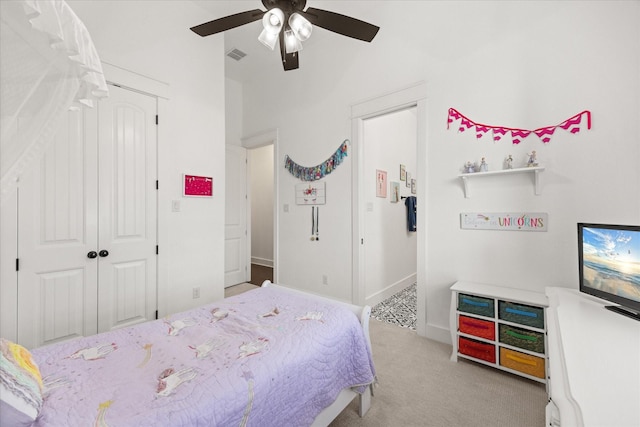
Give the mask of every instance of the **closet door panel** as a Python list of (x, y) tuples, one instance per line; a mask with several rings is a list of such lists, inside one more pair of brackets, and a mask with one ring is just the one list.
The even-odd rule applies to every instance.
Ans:
[(18, 193), (19, 218), (18, 223), (18, 251), (20, 263), (18, 278), (18, 341), (29, 348), (96, 333), (97, 305), (97, 259), (88, 259), (87, 254), (97, 247), (97, 235), (90, 229), (96, 225), (96, 138), (95, 133), (87, 132), (85, 127), (96, 120), (96, 111), (69, 111), (61, 124), (54, 140), (35, 167), (21, 176)]
[(101, 251), (107, 251), (108, 255), (100, 257), (99, 272), (99, 295), (100, 307), (98, 328), (100, 332), (155, 319), (156, 303), (156, 198), (156, 102), (155, 98), (112, 86), (109, 98), (100, 103), (99, 120), (99, 157), (100, 161), (99, 188), (99, 245)]

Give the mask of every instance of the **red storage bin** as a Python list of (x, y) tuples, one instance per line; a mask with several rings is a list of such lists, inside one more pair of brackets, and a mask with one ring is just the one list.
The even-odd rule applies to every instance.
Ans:
[(458, 323), (459, 323), (459, 332), (467, 334), (472, 335), (489, 340), (495, 341), (495, 326), (494, 322), (472, 318), (470, 317), (460, 315)]
[(496, 363), (496, 356), (495, 345), (484, 343), (459, 336), (458, 349), (459, 353), (492, 363)]

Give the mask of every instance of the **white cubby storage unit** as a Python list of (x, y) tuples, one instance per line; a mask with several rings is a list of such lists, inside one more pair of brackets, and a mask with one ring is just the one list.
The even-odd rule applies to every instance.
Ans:
[(477, 283), (458, 281), (451, 288), (452, 293), (450, 321), (453, 349), (451, 360), (456, 362), (459, 357), (487, 365), (546, 384), (548, 364), (545, 308), (548, 304), (546, 296), (541, 293)]

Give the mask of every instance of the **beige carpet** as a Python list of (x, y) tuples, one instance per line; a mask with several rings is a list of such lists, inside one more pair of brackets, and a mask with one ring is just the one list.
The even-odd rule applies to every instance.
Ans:
[[(334, 420), (330, 427), (351, 427), (355, 426), (378, 427), (402, 426), (407, 427), (427, 426), (440, 427), (541, 427), (545, 425), (545, 406), (548, 399), (544, 385), (524, 378), (465, 360), (450, 362), (451, 346), (420, 337), (412, 330), (370, 319), (370, 330), (373, 355), (379, 383), (372, 401), (371, 408), (363, 419), (358, 416), (357, 399)], [(255, 288), (253, 284), (245, 283), (225, 289), (225, 295), (230, 296)]]
[(225, 298), (228, 297), (243, 293), (243, 292), (254, 289), (260, 287), (250, 283), (242, 283), (237, 285), (236, 285), (225, 288)]
[(469, 361), (450, 362), (451, 346), (420, 337), (413, 331), (371, 319), (370, 326), (373, 354), (380, 386), (375, 389), (371, 408), (364, 418), (358, 418), (356, 400), (342, 412), (330, 426), (334, 427), (349, 426), (385, 427), (392, 426), (426, 426), (495, 427), (500, 426), (511, 427), (544, 426), (547, 397), (545, 385)]

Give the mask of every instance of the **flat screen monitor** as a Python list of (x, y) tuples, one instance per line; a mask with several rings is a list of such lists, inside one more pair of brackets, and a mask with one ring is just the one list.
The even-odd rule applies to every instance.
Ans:
[(606, 308), (616, 312), (640, 321), (640, 226), (631, 226), (607, 224), (596, 224), (578, 223), (579, 287), (581, 292), (618, 304), (618, 306), (606, 306)]

